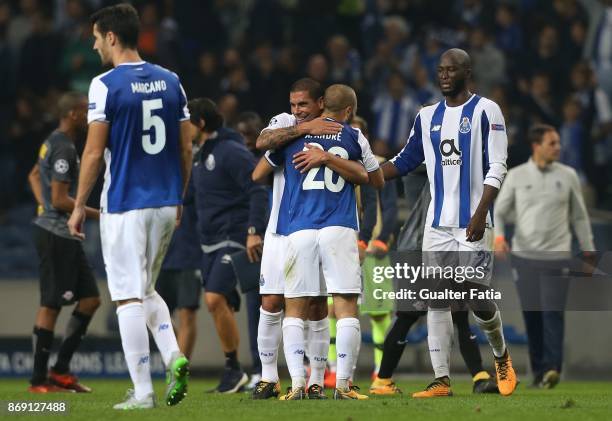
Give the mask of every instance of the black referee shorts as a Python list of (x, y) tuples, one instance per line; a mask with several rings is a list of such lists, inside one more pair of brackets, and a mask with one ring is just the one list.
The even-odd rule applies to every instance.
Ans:
[(68, 239), (54, 234), (40, 227), (35, 226), (34, 237), (39, 259), (40, 295), (41, 293), (40, 305), (45, 307), (56, 308), (71, 304), (84, 298), (93, 297), (99, 297), (99, 293), (92, 269), (86, 257), (80, 241)]

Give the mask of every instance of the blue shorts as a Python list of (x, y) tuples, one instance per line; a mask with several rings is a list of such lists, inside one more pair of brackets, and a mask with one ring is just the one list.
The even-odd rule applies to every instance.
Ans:
[(226, 247), (210, 253), (203, 253), (202, 264), (202, 271), (201, 269), (203, 287), (205, 292), (212, 292), (224, 295), (228, 303), (235, 311), (239, 311), (241, 299), (237, 289), (237, 280), (231, 264), (227, 256), (240, 250), (241, 249), (230, 247)]

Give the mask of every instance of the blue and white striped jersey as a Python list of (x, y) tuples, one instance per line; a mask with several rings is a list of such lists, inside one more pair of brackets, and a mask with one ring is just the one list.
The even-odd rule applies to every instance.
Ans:
[(122, 64), (92, 80), (89, 91), (89, 103), (88, 122), (101, 121), (109, 123), (109, 136), (105, 153), (106, 168), (104, 184), (100, 205), (104, 212), (116, 213), (137, 209), (177, 205), (181, 203), (183, 187), (179, 156), (180, 122), (189, 118), (186, 97), (177, 75), (159, 66), (145, 62)]
[[(450, 107), (443, 101), (423, 108), (416, 118), (407, 143), (400, 153), (391, 160), (402, 176), (413, 170), (425, 160), (432, 199), (430, 204), (426, 223), (434, 227), (443, 227), (466, 228), (481, 199), (484, 183), (500, 189), (506, 173), (507, 139), (504, 118), (498, 105), (489, 99), (474, 94), (462, 106)], [(493, 226), (492, 212), (488, 212), (487, 226)]]

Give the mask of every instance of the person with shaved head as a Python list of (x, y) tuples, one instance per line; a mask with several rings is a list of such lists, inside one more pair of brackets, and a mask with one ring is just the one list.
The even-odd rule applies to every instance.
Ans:
[[(453, 48), (443, 53), (437, 68), (439, 86), (445, 100), (423, 108), (416, 117), (408, 141), (400, 153), (382, 166), (386, 180), (405, 175), (425, 162), (430, 185), (431, 198), (423, 236), (423, 263), (428, 268), (438, 269), (453, 268), (454, 279), (425, 279), (431, 282), (431, 290), (437, 294), (429, 301), (428, 318), (428, 345), (436, 379), (423, 390), (412, 395), (417, 398), (452, 396), (449, 374), (450, 351), (453, 333), (453, 325), (447, 292), (458, 293), (473, 312), (477, 324), (487, 337), (494, 353), (499, 394), (510, 395), (515, 389), (517, 381), (505, 341), (499, 309), (489, 294), (493, 265), (492, 242), (492, 206), (506, 174), (507, 140), (504, 118), (498, 105), (494, 102), (469, 91), (468, 84), (472, 74), (471, 59), (464, 50)], [(457, 269), (477, 275), (459, 278)]]
[[(364, 153), (363, 133), (347, 124), (356, 112), (357, 100), (353, 89), (345, 85), (335, 84), (325, 90), (323, 120), (340, 124), (340, 131), (334, 134), (304, 135), (274, 152), (265, 155), (271, 167), (283, 167), (285, 183), (276, 230), (279, 234), (287, 236), (283, 265), (285, 274), (285, 318), (283, 324), (283, 337), (285, 356), (293, 384), (280, 400), (300, 400), (311, 396), (311, 387), (306, 395), (303, 358), (306, 349), (304, 327), (307, 318), (309, 297), (332, 295), (337, 320), (336, 331), (337, 371), (334, 399), (368, 399), (348, 384), (357, 357), (361, 338), (360, 325), (357, 314), (357, 299), (361, 291), (361, 272), (357, 243), (357, 231), (358, 227), (354, 184), (366, 184), (369, 178), (366, 170), (379, 172), (377, 161), (365, 162), (360, 174), (348, 171), (350, 162), (361, 160)], [(321, 399), (325, 395), (317, 394), (315, 399)]]
[[(304, 77), (293, 84), (289, 93), (291, 113), (281, 113), (272, 118), (267, 127), (263, 129), (256, 142), (257, 149), (268, 150), (253, 172), (252, 178), (260, 183), (273, 173), (270, 216), (265, 235), (261, 266), (259, 290), (262, 300), (258, 330), (258, 346), (262, 367), (262, 375), (253, 392), (253, 399), (267, 399), (280, 395), (280, 387), (277, 364), (279, 347), (281, 339), (285, 287), (288, 283), (285, 267), (285, 256), (289, 248), (287, 235), (282, 232), (282, 225), (289, 217), (289, 206), (280, 206), (288, 192), (285, 181), (287, 169), (283, 166), (274, 167), (269, 158), (273, 150), (282, 150), (298, 139), (303, 147), (305, 138), (315, 138), (327, 135), (336, 136), (345, 126), (327, 117), (321, 117), (324, 107), (324, 92), (319, 82)], [(309, 294), (308, 320), (302, 320), (307, 337), (304, 348), (295, 348), (306, 353), (310, 360), (310, 373), (306, 395), (310, 399), (325, 398), (323, 384), (328, 352), (330, 347), (330, 322), (327, 309), (327, 292), (323, 289), (319, 295)], [(362, 155), (359, 162), (343, 159), (329, 151), (325, 152), (317, 148), (310, 149), (301, 158), (309, 160), (311, 167), (325, 165), (329, 171), (343, 171), (342, 176), (345, 180), (352, 179), (351, 174), (358, 177), (366, 168), (369, 184), (379, 189), (384, 184), (383, 174), (366, 138), (360, 134), (357, 138)], [(326, 170), (313, 173), (320, 181)], [(296, 384), (301, 384), (302, 379), (296, 378)], [(305, 396), (298, 393), (294, 397)], [(321, 277), (320, 286), (324, 283)]]

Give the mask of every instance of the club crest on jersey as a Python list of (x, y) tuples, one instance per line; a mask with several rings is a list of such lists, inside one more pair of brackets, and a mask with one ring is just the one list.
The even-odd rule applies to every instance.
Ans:
[(214, 169), (216, 165), (215, 159), (213, 154), (209, 154), (209, 155), (206, 159), (205, 164), (205, 168), (210, 171), (214, 170)]
[(469, 118), (467, 117), (463, 117), (459, 128), (459, 132), (463, 134), (466, 134), (470, 132), (471, 130), (471, 123)]

